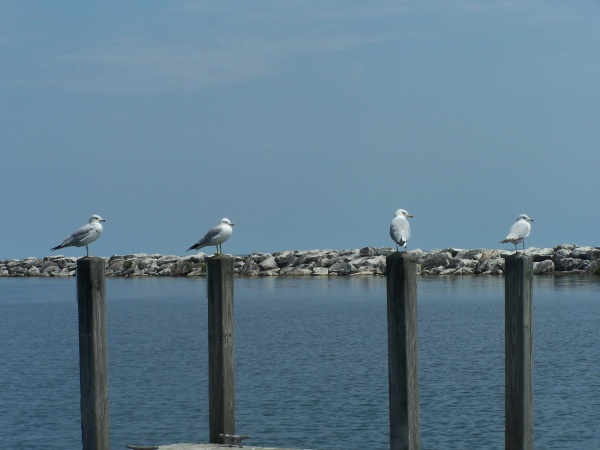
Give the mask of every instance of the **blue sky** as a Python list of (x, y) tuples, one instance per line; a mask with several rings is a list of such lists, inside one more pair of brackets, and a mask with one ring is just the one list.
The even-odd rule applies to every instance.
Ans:
[[(395, 209), (404, 208), (414, 215), (409, 249), (504, 247), (498, 243), (521, 212), (536, 219), (527, 246), (548, 247), (565, 243), (599, 246), (600, 138), (600, 1), (348, 1), (111, 1), (98, 3), (58, 0), (47, 2), (27, 1), (0, 1), (0, 123), (2, 154), (0, 165), (0, 259), (50, 256), (49, 250), (96, 212), (107, 219), (103, 236), (90, 247), (97, 256), (134, 253), (186, 254), (184, 250), (224, 216), (236, 223), (232, 238), (223, 247), (225, 252), (239, 255), (295, 249), (382, 247), (393, 245), (387, 231)], [(80, 257), (86, 250), (71, 248), (60, 252)]]

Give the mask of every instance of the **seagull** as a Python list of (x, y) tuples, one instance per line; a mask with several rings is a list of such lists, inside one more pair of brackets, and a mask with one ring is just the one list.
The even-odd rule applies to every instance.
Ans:
[(410, 225), (407, 218), (412, 218), (413, 216), (403, 209), (398, 209), (395, 214), (395, 216), (391, 223), (390, 228), (390, 235), (396, 244), (396, 248), (398, 252), (398, 246), (404, 246), (406, 253), (406, 244), (411, 235)]
[(74, 246), (78, 247), (85, 246), (88, 258), (90, 255), (88, 245), (99, 238), (103, 231), (103, 227), (101, 223), (106, 221), (99, 216), (95, 214), (89, 218), (89, 223), (83, 226), (66, 238), (64, 240), (61, 244), (51, 249), (53, 251), (70, 246)]
[(208, 246), (216, 245), (216, 254), (221, 253), (221, 244), (225, 242), (232, 235), (234, 223), (232, 223), (228, 218), (223, 218), (218, 226), (212, 228), (196, 243), (188, 248), (187, 251), (199, 249)]
[(517, 244), (521, 242), (524, 250), (524, 240), (529, 236), (531, 229), (531, 224), (530, 224), (533, 220), (525, 214), (521, 214), (517, 219), (517, 221), (512, 225), (506, 238), (500, 241), (500, 243), (513, 243), (515, 246), (515, 254), (517, 251)]

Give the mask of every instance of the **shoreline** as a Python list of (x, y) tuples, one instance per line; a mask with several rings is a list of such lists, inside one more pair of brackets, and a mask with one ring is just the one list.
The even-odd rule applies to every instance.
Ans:
[[(396, 251), (390, 247), (379, 248), (364, 247), (359, 249), (331, 250), (291, 250), (272, 253), (254, 253), (244, 256), (234, 256), (234, 275), (243, 277), (264, 276), (371, 276), (386, 275), (386, 256)], [(470, 249), (447, 248), (427, 251), (413, 250), (407, 253), (415, 258), (418, 275), (504, 275), (504, 258), (515, 252), (496, 249)], [(206, 258), (213, 255), (200, 252), (194, 255), (183, 256), (152, 254), (129, 254), (106, 257), (106, 277), (200, 277), (206, 274)], [(533, 274), (578, 273), (600, 274), (600, 247), (581, 246), (564, 244), (551, 248), (526, 248), (524, 254), (533, 257)], [(0, 277), (69, 277), (75, 275), (77, 258), (58, 255), (39, 258), (32, 257), (21, 260), (0, 260)]]

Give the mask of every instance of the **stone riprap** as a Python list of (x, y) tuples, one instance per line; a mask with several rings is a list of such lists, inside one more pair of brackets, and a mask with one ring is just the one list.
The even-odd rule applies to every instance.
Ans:
[[(239, 276), (333, 276), (384, 275), (386, 270), (386, 256), (394, 252), (393, 248), (380, 248), (366, 247), (361, 249), (334, 250), (286, 251), (269, 254), (259, 253), (234, 257), (234, 273)], [(429, 251), (416, 250), (408, 252), (416, 260), (418, 273), (422, 275), (477, 275), (481, 274), (500, 275), (504, 273), (504, 258), (514, 253), (509, 251), (480, 249), (468, 250), (449, 248)], [(114, 277), (141, 277), (145, 276), (192, 277), (205, 275), (207, 254), (202, 253), (190, 256), (134, 254), (113, 256), (106, 259), (106, 275)], [(582, 247), (574, 245), (560, 245), (553, 248), (528, 248), (525, 253), (533, 257), (535, 274), (575, 272), (600, 273), (600, 247)], [(22, 260), (0, 260), (0, 277), (66, 277), (75, 275), (76, 257), (53, 256), (41, 259), (29, 258)]]

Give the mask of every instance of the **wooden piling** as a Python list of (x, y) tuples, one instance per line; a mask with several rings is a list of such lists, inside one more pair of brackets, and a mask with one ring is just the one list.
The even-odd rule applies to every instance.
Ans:
[(110, 450), (109, 432), (108, 364), (108, 357), (106, 323), (106, 297), (105, 264), (103, 258), (93, 257), (85, 257), (77, 260), (77, 281), (79, 336), (81, 411), (81, 419), (83, 450)]
[(521, 253), (517, 253), (506, 258), (505, 263), (505, 449), (510, 450), (528, 450), (533, 449), (533, 353), (532, 330), (532, 271), (533, 263), (532, 258)]
[(389, 395), (390, 429), (390, 450), (415, 450), (420, 449), (418, 363), (417, 295), (416, 282), (416, 267), (410, 256), (405, 253), (396, 252), (386, 257), (388, 337)]
[(235, 392), (234, 361), (234, 296), (233, 281), (234, 275), (233, 260), (231, 256), (220, 254), (207, 259), (208, 328), (209, 362), (209, 417), (210, 443), (224, 444), (223, 439), (218, 435), (235, 435)]

